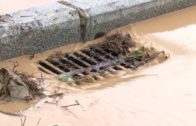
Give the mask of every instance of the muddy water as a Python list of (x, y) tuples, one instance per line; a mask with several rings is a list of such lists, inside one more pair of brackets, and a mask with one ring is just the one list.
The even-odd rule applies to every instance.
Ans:
[[(46, 126), (54, 124), (57, 124), (65, 126), (76, 126), (80, 125), (87, 126), (117, 126), (121, 125), (128, 126), (188, 126), (196, 126), (196, 87), (195, 83), (196, 71), (196, 59), (194, 58), (196, 55), (196, 15), (195, 17), (196, 7), (192, 7), (186, 9), (141, 22), (130, 25), (125, 32), (133, 32), (139, 35), (141, 40), (149, 41), (147, 43), (170, 52), (170, 59), (164, 63), (144, 69), (132, 74), (133, 78), (130, 80), (125, 78), (128, 76), (121, 76), (124, 81), (112, 86), (112, 82), (107, 82), (109, 86), (101, 89), (93, 90), (76, 91), (65, 96), (56, 104), (46, 104), (45, 101), (55, 102), (51, 99), (44, 99), (23, 113), (28, 116), (27, 117), (26, 125), (31, 126), (35, 126), (37, 122), (41, 119), (40, 126)], [(0, 114), (0, 119), (1, 125), (11, 126), (20, 125), (20, 119), (16, 117), (12, 117)], [(31, 63), (31, 66), (34, 67), (33, 62), (28, 60), (28, 56), (16, 59), (21, 62)], [(67, 109), (60, 107), (67, 105), (74, 104), (77, 99), (81, 105), (70, 107)], [(8, 61), (1, 63), (2, 67), (7, 65)], [(44, 54), (37, 55), (38, 59), (42, 57)]]

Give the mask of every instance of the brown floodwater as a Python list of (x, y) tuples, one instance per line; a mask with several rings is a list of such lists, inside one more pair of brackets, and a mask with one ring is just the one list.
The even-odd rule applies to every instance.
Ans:
[[(140, 40), (159, 49), (164, 50), (170, 53), (170, 58), (165, 62), (161, 64), (145, 68), (127, 75), (119, 76), (120, 81), (106, 81), (105, 86), (91, 90), (78, 89), (67, 87), (62, 83), (58, 83), (50, 77), (46, 77), (47, 87), (51, 86), (53, 90), (59, 86), (63, 87), (66, 94), (64, 97), (59, 100), (57, 104), (48, 104), (44, 101), (56, 102), (49, 98), (41, 100), (36, 104), (23, 112), (27, 116), (26, 125), (29, 126), (35, 126), (39, 119), (40, 121), (40, 126), (48, 126), (56, 124), (64, 126), (122, 126), (120, 125), (129, 126), (196, 126), (196, 86), (195, 82), (196, 74), (196, 36), (195, 38), (196, 30), (196, 6), (182, 10), (178, 11), (154, 18), (132, 24), (121, 30), (123, 32), (131, 32), (137, 34)], [(3, 62), (0, 63), (0, 67), (6, 67), (11, 68), (17, 60), (21, 66), (18, 69), (38, 75), (40, 74), (36, 68), (35, 64), (37, 60), (46, 57), (53, 52), (49, 51), (45, 53), (35, 55), (36, 59), (29, 60), (29, 56), (25, 56)], [(20, 118), (0, 114), (0, 119), (1, 125), (10, 126), (20, 125)], [(75, 45), (69, 45), (69, 47), (63, 47), (53, 51), (61, 50), (72, 51), (71, 48), (78, 49), (82, 46), (84, 47), (89, 44), (79, 44)], [(75, 102), (76, 99), (82, 105), (70, 107), (67, 109), (60, 107), (76, 103)], [(22, 105), (21, 108), (26, 109)], [(4, 109), (10, 110), (8, 107)]]

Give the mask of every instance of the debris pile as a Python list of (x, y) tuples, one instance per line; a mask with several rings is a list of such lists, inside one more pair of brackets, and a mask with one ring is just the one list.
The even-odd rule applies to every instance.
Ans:
[(124, 36), (120, 34), (116, 34), (112, 35), (108, 37), (106, 37), (106, 39), (101, 43), (95, 46), (97, 46), (101, 48), (106, 49), (110, 52), (115, 52), (117, 56), (118, 55), (125, 55), (129, 52), (129, 48), (132, 48), (136, 46), (136, 43), (129, 34), (128, 34)]
[(0, 98), (3, 99), (10, 97), (11, 98), (25, 100), (31, 100), (35, 98), (37, 96), (41, 96), (43, 91), (43, 89), (41, 86), (41, 81), (39, 81), (35, 78), (32, 76), (25, 73), (20, 72), (16, 71), (10, 71), (4, 68), (1, 68), (0, 71)]

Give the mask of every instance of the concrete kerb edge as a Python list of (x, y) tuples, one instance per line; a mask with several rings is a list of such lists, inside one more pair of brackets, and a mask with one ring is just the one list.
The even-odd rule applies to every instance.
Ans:
[(68, 44), (81, 41), (85, 41), (93, 39), (97, 33), (102, 33), (107, 32), (111, 30), (128, 24), (137, 21), (149, 18), (163, 14), (169, 12), (187, 7), (196, 4), (196, 0), (142, 0), (138, 1), (136, 0), (132, 1), (128, 0), (93, 0), (95, 1), (87, 0), (74, 0), (70, 2), (70, 6), (58, 2), (14, 13), (10, 15), (9, 14), (0, 16), (0, 60), (6, 59), (26, 54), (38, 53), (49, 49), (54, 48)]

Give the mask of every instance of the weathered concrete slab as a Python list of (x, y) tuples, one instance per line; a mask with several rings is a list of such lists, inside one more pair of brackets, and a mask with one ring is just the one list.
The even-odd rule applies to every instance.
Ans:
[(30, 54), (35, 53), (49, 49), (58, 47), (69, 43), (78, 42), (82, 40), (86, 41), (94, 38), (97, 33), (107, 32), (112, 29), (120, 27), (136, 21), (156, 16), (172, 11), (190, 6), (196, 4), (196, 0), (92, 0), (73, 0), (69, 3), (63, 2), (52, 3), (47, 5), (18, 12), (10, 15), (6, 15), (0, 16), (0, 60), (9, 58), (25, 54)]
[[(142, 4), (144, 4), (148, 6), (147, 3), (155, 0), (100, 0), (94, 1), (88, 0), (82, 1), (78, 0), (74, 0), (70, 2), (70, 3), (81, 8), (81, 9), (85, 11), (86, 15), (87, 24), (86, 31), (86, 40), (93, 39), (96, 34), (98, 33), (107, 32), (115, 28), (126, 25), (137, 20), (134, 17), (136, 13), (136, 16), (138, 12), (141, 11), (141, 8), (135, 8), (136, 6), (141, 7)], [(131, 10), (131, 12), (127, 12)]]
[(69, 7), (67, 7), (58, 3), (55, 3), (23, 11), (18, 12), (11, 15), (5, 15), (0, 17), (0, 60), (4, 59), (25, 54), (29, 54), (34, 53), (61, 46), (70, 42), (76, 42), (80, 40), (79, 32), (80, 24), (79, 17), (77, 13), (71, 14), (75, 10)]

